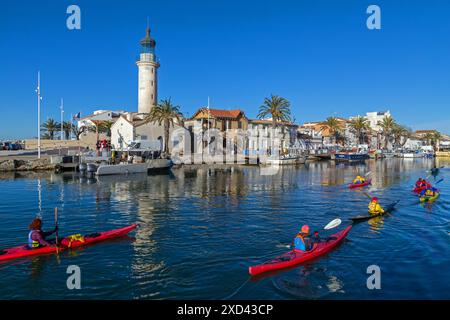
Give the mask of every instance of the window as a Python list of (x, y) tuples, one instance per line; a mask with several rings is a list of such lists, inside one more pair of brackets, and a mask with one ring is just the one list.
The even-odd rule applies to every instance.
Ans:
[(238, 121), (238, 129), (242, 129), (242, 122), (240, 121)]
[(148, 139), (147, 135), (141, 135), (141, 140), (148, 140)]
[(154, 82), (152, 79), (151, 84), (152, 87), (154, 83)]

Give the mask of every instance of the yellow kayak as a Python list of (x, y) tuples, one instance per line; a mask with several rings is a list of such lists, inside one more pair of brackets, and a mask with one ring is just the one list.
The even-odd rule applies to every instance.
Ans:
[(437, 192), (435, 195), (436, 196), (429, 197), (431, 196), (424, 196), (420, 197), (420, 202), (433, 202), (438, 199), (438, 198), (440, 195), (441, 194)]

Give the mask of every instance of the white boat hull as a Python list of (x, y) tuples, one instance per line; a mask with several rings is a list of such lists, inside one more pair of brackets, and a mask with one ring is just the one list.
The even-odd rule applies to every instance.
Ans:
[(264, 164), (269, 165), (291, 165), (302, 164), (306, 163), (307, 157), (305, 156), (301, 156), (303, 157), (282, 158), (276, 159), (267, 159), (266, 163)]

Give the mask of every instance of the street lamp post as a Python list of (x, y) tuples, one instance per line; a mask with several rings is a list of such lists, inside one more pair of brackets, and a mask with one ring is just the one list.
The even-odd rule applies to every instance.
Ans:
[(61, 113), (61, 141), (64, 140), (64, 128), (63, 123), (64, 115), (64, 111), (63, 98), (61, 98), (61, 103), (60, 107)]
[(41, 149), (40, 132), (41, 131), (40, 128), (41, 124), (40, 123), (40, 104), (42, 99), (40, 95), (40, 71), (38, 71), (38, 83), (36, 91), (37, 95), (38, 111), (38, 159), (42, 158), (41, 157)]

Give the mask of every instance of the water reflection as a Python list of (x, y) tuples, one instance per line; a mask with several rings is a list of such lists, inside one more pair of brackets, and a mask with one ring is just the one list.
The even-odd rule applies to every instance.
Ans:
[[(75, 173), (20, 173), (0, 175), (0, 195), (11, 202), (0, 203), (0, 214), (7, 223), (0, 226), (0, 247), (8, 247), (26, 241), (26, 227), (37, 210), (42, 209), (46, 226), (52, 226), (54, 206), (61, 207), (61, 233), (92, 232), (111, 229), (136, 222), (140, 224), (133, 241), (120, 241), (60, 254), (61, 264), (81, 264), (94, 270), (90, 283), (94, 289), (82, 291), (80, 298), (109, 298), (206, 299), (229, 297), (247, 299), (275, 298), (302, 299), (331, 298), (371, 298), (366, 288), (358, 283), (365, 284), (367, 264), (380, 263), (398, 281), (382, 294), (384, 298), (410, 298), (413, 291), (408, 281), (412, 277), (434, 297), (449, 298), (448, 277), (441, 272), (450, 261), (448, 246), (448, 211), (450, 207), (448, 184), (441, 183), (443, 194), (436, 203), (421, 205), (411, 191), (414, 181), (435, 165), (433, 161), (388, 159), (349, 165), (326, 162), (312, 162), (298, 167), (282, 167), (273, 175), (262, 175), (259, 167), (243, 166), (190, 166), (173, 169), (171, 174), (116, 176), (87, 179)], [(380, 197), (383, 205), (402, 198), (393, 214), (355, 225), (349, 235), (349, 240), (328, 255), (307, 265), (285, 270), (249, 281), (248, 266), (263, 262), (286, 251), (285, 244), (290, 243), (301, 225), (305, 223), (327, 235), (322, 227), (334, 218), (341, 218), (344, 226), (350, 217), (367, 213), (368, 199), (361, 190), (349, 190), (348, 185), (355, 176), (370, 172), (374, 185), (363, 190)], [(65, 293), (53, 275), (60, 270), (53, 255), (32, 263), (12, 264), (0, 269), (1, 282), (0, 297), (4, 297), (18, 285), (29, 290), (19, 291), (15, 297), (28, 298), (62, 298)], [(433, 250), (441, 252), (434, 260), (429, 257)], [(447, 179), (448, 169), (442, 169), (440, 175)], [(35, 278), (34, 282), (27, 281), (30, 276)], [(107, 274), (100, 274), (107, 266)], [(417, 234), (427, 235), (417, 239)], [(40, 286), (45, 279), (46, 286)]]

